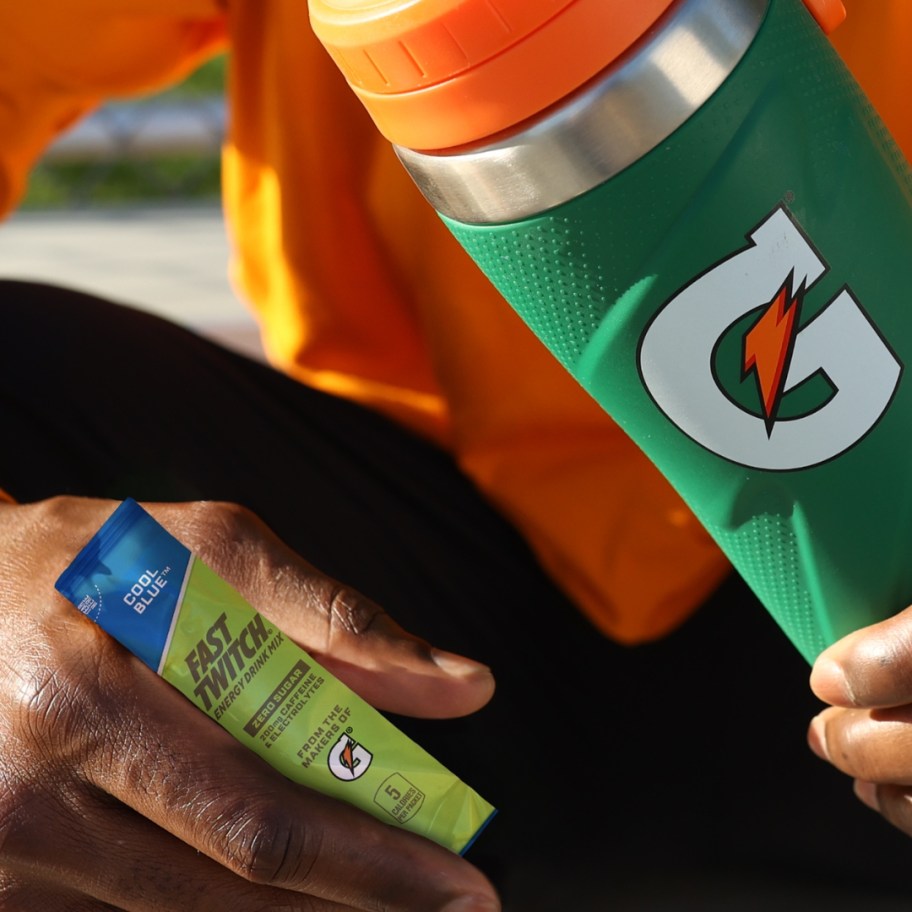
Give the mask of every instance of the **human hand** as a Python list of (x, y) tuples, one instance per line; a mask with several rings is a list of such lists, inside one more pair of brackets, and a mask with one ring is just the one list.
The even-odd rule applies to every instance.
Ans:
[(897, 616), (850, 634), (823, 652), (814, 663), (810, 680), (812, 690), (822, 700), (831, 705), (812, 720), (808, 734), (809, 744), (815, 753), (855, 779), (854, 788), (859, 799), (901, 830), (912, 836), (912, 608), (908, 608)]
[[(208, 718), (66, 602), (53, 588), (57, 577), (115, 508), (115, 502), (59, 497), (27, 506), (0, 503), (0, 836), (0, 908), (46, 912), (264, 910), (427, 912), (493, 912), (500, 908), (490, 883), (467, 861), (429, 841), (380, 822), (358, 810), (291, 783)], [(145, 505), (150, 513), (281, 629), (376, 707), (399, 713), (443, 717), (466, 714), (487, 703), (494, 681), (486, 667), (434, 649), (403, 631), (377, 605), (318, 572), (282, 544), (259, 520), (240, 508), (222, 504)]]

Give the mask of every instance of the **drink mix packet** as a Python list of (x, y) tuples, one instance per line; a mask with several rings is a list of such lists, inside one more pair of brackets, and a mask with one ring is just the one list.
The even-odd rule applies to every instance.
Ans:
[(349, 803), (386, 822), (416, 833), (463, 854), (495, 813), (495, 809), (251, 607), (243, 597), (167, 531), (134, 500), (124, 500), (59, 578), (55, 587), (79, 609), (236, 738), (293, 781)]

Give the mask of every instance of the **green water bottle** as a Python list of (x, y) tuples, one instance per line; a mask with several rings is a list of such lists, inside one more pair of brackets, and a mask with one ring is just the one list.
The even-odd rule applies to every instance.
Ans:
[(845, 15), (840, 3), (820, 0), (310, 0), (313, 27), (424, 194), (465, 249), (544, 344), (666, 476), (809, 662), (834, 639), (912, 603), (911, 391), (903, 376), (912, 342), (912, 182), (904, 158), (824, 34)]

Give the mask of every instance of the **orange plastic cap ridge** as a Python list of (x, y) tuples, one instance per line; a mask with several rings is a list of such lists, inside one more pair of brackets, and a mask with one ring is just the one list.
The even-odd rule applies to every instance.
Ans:
[(805, 4), (825, 34), (829, 34), (837, 28), (846, 18), (846, 10), (841, 0), (804, 0)]
[(436, 150), (467, 144), (509, 128), (553, 104), (604, 69), (648, 33), (674, 0), (413, 0), (308, 0), (312, 27), (387, 139), (413, 149)]

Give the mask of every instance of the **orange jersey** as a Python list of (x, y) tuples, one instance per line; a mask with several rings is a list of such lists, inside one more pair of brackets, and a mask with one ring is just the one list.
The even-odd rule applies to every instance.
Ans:
[[(9, 210), (21, 192), (29, 166), (55, 134), (105, 98), (143, 92), (179, 79), (209, 53), (230, 49), (230, 133), (224, 151), (224, 204), (234, 251), (231, 275), (261, 323), (264, 346), (272, 363), (301, 381), (374, 407), (446, 447), (482, 491), (519, 528), (545, 568), (601, 630), (620, 641), (634, 642), (662, 635), (684, 619), (728, 572), (728, 562), (657, 471), (541, 345), (475, 267), (420, 195), (311, 31), (304, 0), (117, 0), (54, 0), (49, 4), (4, 4), (0, 12), (0, 209)], [(848, 1), (849, 17), (833, 38), (902, 141), (908, 143), (901, 88), (909, 60), (903, 46), (911, 14), (904, 0)]]

